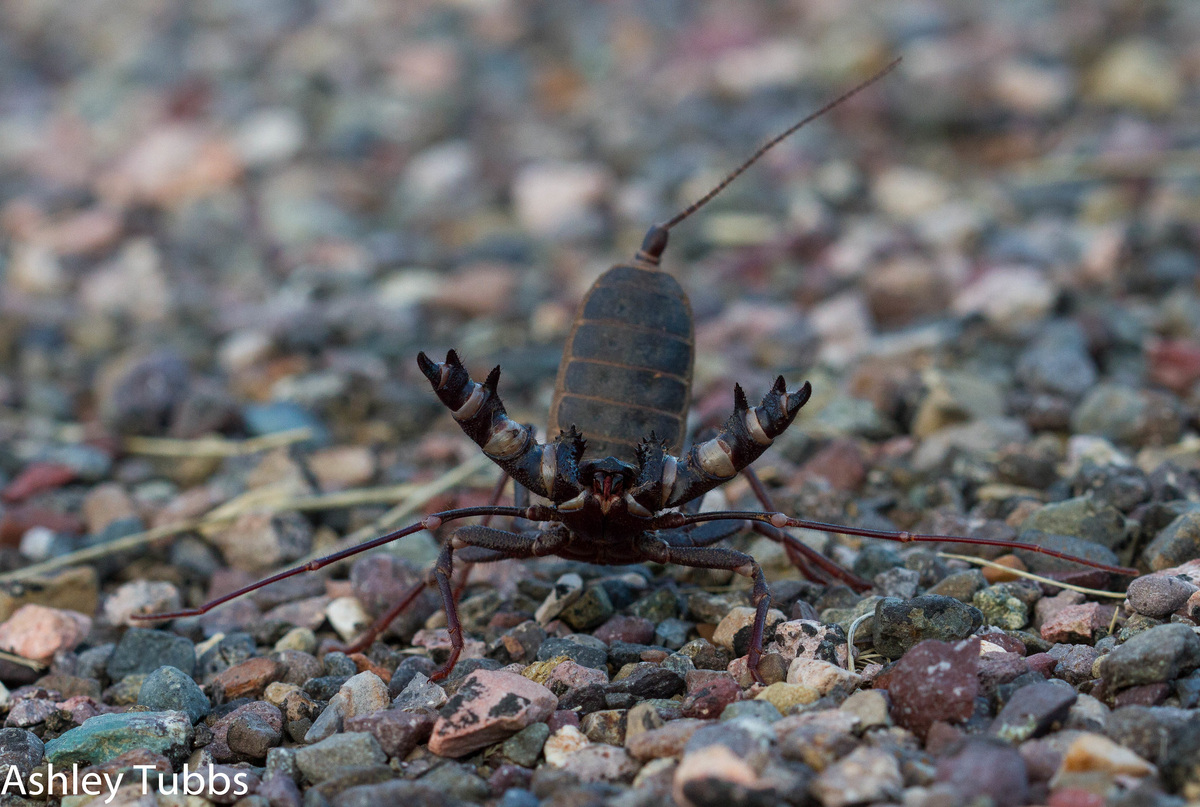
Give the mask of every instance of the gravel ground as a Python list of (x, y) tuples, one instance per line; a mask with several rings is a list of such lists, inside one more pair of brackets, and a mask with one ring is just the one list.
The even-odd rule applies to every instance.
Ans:
[[(0, 805), (45, 804), (48, 773), (63, 804), (424, 805), (693, 805), (1168, 807), (1200, 802), (1200, 121), (1200, 5), (1183, 2), (588, 3), (569, 0), (345, 3), (13, 0), (0, 4), (0, 642)], [(203, 615), (150, 626), (133, 616), (197, 605), (289, 565), (365, 539), (438, 509), (485, 503), (497, 476), (430, 391), (414, 355), (457, 349), (477, 378), (498, 362), (513, 418), (542, 426), (577, 301), (607, 265), (631, 257), (646, 229), (697, 198), (760, 142), (900, 55), (898, 71), (783, 144), (673, 234), (665, 264), (692, 297), (697, 343), (692, 419), (698, 429), (726, 417), (736, 381), (756, 400), (780, 373), (815, 390), (797, 423), (755, 466), (781, 511), (867, 527), (1017, 540), (1141, 570), (1120, 578), (1022, 550), (861, 540), (798, 530), (796, 536), (873, 584), (867, 592), (799, 577), (780, 545), (746, 534), (730, 541), (758, 557), (773, 585), (762, 685), (748, 675), (749, 588), (729, 575), (646, 564), (609, 569), (551, 559), (477, 566), (461, 598), (467, 648), (448, 680), (428, 680), (450, 649), (439, 600), (427, 590), (365, 654), (337, 650), (425, 576), (438, 545), (429, 533), (260, 591)], [(738, 478), (710, 506), (754, 506), (749, 484)]]

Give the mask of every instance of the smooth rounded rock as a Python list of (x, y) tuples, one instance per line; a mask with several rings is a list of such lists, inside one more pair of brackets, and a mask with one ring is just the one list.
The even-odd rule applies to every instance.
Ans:
[(143, 683), (138, 696), (138, 705), (147, 707), (153, 710), (170, 710), (186, 712), (194, 723), (207, 715), (211, 708), (210, 701), (196, 682), (191, 677), (175, 667), (163, 666), (148, 675)]

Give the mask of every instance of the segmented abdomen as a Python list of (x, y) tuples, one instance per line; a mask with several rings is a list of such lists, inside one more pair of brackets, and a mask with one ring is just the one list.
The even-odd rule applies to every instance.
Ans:
[(601, 274), (580, 305), (559, 369), (549, 423), (550, 439), (574, 424), (587, 440), (586, 458), (614, 457), (633, 463), (635, 446), (653, 431), (658, 438), (667, 440), (673, 454), (681, 450), (689, 404), (693, 359), (693, 324), (689, 302), (678, 282), (664, 271), (620, 264)]

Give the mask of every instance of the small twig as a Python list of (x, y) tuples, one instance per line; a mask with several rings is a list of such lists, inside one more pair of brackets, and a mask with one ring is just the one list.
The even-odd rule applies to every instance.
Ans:
[(0, 650), (0, 659), (21, 666), (31, 669), (38, 672), (43, 672), (47, 669), (49, 665), (43, 662), (27, 658), (5, 650)]
[(354, 545), (393, 528), (400, 522), (408, 518), (432, 498), (461, 483), (486, 467), (494, 467), (485, 455), (479, 454), (427, 484), (416, 487), (406, 499), (370, 524), (357, 530), (336, 542), (333, 547), (325, 547), (308, 555), (299, 562), (304, 563)]
[(973, 564), (995, 568), (1014, 575), (1056, 587), (1070, 590), (1094, 596), (1123, 599), (1127, 596), (1123, 593), (1106, 591), (1079, 586), (1032, 573), (1015, 569), (1011, 567), (981, 558), (970, 556), (944, 552), (937, 552), (938, 557), (961, 560)]
[(847, 669), (853, 673), (855, 670), (855, 633), (860, 624), (866, 620), (874, 616), (874, 612), (870, 612), (862, 615), (852, 621), (847, 632)]
[[(245, 512), (258, 511), (317, 510), (336, 509), (367, 503), (382, 503), (400, 498), (402, 502), (370, 526), (359, 530), (341, 541), (347, 546), (370, 537), (420, 508), (432, 497), (462, 482), (489, 464), (486, 457), (479, 455), (424, 485), (400, 485), (321, 495), (289, 498), (277, 490), (252, 491), (215, 507), (202, 518), (164, 525), (70, 553), (0, 575), (0, 583), (26, 579), (65, 567), (82, 564), (182, 533), (214, 528), (233, 521)], [(309, 559), (325, 554), (324, 549)]]
[(306, 426), (242, 440), (234, 440), (213, 436), (203, 437), (191, 440), (135, 436), (125, 438), (121, 447), (128, 453), (166, 457), (212, 457), (216, 458), (248, 455), (312, 439), (314, 431)]

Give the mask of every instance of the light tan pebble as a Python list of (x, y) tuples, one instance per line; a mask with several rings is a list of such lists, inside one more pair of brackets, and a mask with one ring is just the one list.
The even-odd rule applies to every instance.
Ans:
[[(734, 646), (736, 636), (742, 629), (751, 629), (755, 619), (756, 609), (748, 606), (736, 606), (718, 623), (711, 640), (713, 644), (731, 651)], [(782, 622), (786, 619), (782, 612), (776, 609), (770, 609), (767, 613), (766, 626)]]
[(377, 468), (377, 461), (374, 453), (367, 446), (336, 446), (315, 451), (310, 459), (310, 467), (319, 484), (321, 490), (325, 492), (339, 491), (367, 485), (375, 475)]
[(117, 483), (103, 483), (93, 488), (85, 495), (81, 508), (85, 524), (89, 533), (98, 534), (115, 521), (136, 516), (137, 511), (132, 499), (123, 486)]
[(755, 700), (764, 700), (775, 706), (781, 714), (785, 715), (795, 707), (812, 703), (821, 698), (821, 692), (814, 687), (803, 684), (792, 684), (780, 682), (768, 686), (755, 696)]
[(265, 688), (263, 697), (266, 701), (278, 707), (282, 708), (289, 693), (296, 691), (300, 689), (297, 685), (280, 682), (273, 682)]
[(882, 690), (860, 690), (849, 697), (839, 706), (840, 710), (848, 713), (858, 718), (860, 727), (864, 730), (877, 727), (884, 727), (892, 725), (887, 697)]
[(318, 646), (316, 635), (312, 630), (306, 627), (296, 627), (288, 631), (276, 642), (273, 648), (277, 653), (287, 650), (294, 650), (311, 654), (315, 652)]
[(104, 613), (106, 621), (112, 626), (142, 626), (146, 624), (133, 620), (132, 616), (174, 611), (182, 607), (182, 599), (179, 591), (175, 585), (164, 581), (137, 580), (121, 585), (104, 601)]
[(824, 696), (840, 685), (849, 690), (853, 690), (861, 684), (862, 678), (857, 674), (827, 662), (800, 657), (794, 660), (789, 667), (787, 680), (788, 684), (805, 684), (816, 689)]
[(543, 754), (547, 763), (553, 768), (562, 768), (571, 755), (591, 744), (585, 735), (575, 726), (565, 725), (550, 735), (543, 747)]
[(1093, 733), (1084, 733), (1077, 736), (1067, 749), (1055, 778), (1068, 774), (1093, 772), (1140, 777), (1153, 775), (1156, 771), (1155, 766), (1135, 753), (1102, 735)]
[(333, 628), (344, 641), (351, 641), (359, 635), (364, 630), (371, 625), (372, 620), (358, 600), (354, 596), (337, 597), (329, 603), (325, 610), (326, 616)]

